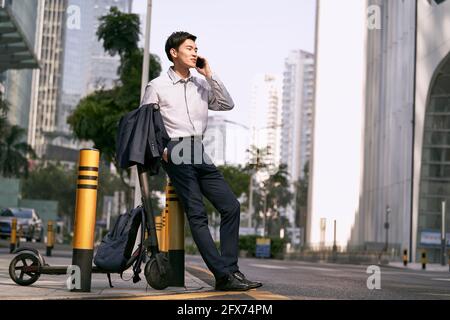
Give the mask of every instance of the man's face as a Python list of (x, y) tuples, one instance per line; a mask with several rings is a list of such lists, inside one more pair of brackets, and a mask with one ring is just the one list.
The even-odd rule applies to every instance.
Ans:
[(197, 47), (194, 41), (187, 39), (180, 46), (178, 50), (174, 49), (171, 49), (172, 57), (173, 61), (186, 67), (191, 68), (195, 68), (197, 59)]

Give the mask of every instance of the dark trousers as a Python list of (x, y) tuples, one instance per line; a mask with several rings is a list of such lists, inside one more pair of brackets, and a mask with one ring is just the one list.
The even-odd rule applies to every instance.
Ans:
[[(177, 142), (171, 141), (168, 147), (169, 153), (168, 162), (161, 160), (163, 166), (170, 179), (186, 213), (193, 238), (205, 263), (217, 279), (223, 278), (232, 272), (238, 271), (238, 247), (240, 216), (240, 204), (222, 175), (214, 164), (209, 164), (203, 160), (198, 165), (194, 162), (177, 164), (172, 161), (173, 155), (172, 151)], [(203, 202), (203, 195), (207, 198), (220, 214), (221, 218), (220, 229), (220, 254), (215, 245), (208, 226), (208, 217)], [(202, 153), (204, 149), (200, 141)]]

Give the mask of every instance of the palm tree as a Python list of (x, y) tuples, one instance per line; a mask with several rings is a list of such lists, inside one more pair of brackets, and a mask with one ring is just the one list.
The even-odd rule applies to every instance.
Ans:
[(2, 94), (0, 91), (0, 138), (3, 137), (4, 137), (5, 132), (8, 125), (7, 114), (9, 110), (9, 105), (7, 101), (2, 99)]
[[(249, 219), (254, 220), (255, 222), (255, 232), (259, 227), (261, 220), (258, 212), (262, 212), (264, 208), (263, 200), (259, 192), (254, 193), (254, 177), (258, 172), (263, 170), (267, 168), (268, 166), (266, 162), (266, 155), (268, 154), (270, 147), (260, 148), (255, 145), (251, 145), (246, 151), (249, 155), (249, 163), (245, 166), (244, 170), (249, 176), (249, 182), (248, 203)], [(258, 214), (254, 215), (255, 211)]]
[(280, 228), (287, 227), (288, 225), (288, 221), (280, 216), (281, 209), (286, 207), (293, 199), (293, 194), (289, 189), (289, 175), (287, 171), (287, 167), (285, 164), (281, 164), (276, 172), (270, 176), (264, 183), (264, 193), (265, 197), (264, 202), (265, 205), (264, 216), (267, 228), (267, 234), (270, 236), (278, 236)]
[(0, 141), (0, 173), (5, 177), (19, 177), (23, 175), (28, 176), (28, 161), (27, 157), (36, 158), (35, 152), (33, 150), (24, 140), (26, 132), (24, 129), (16, 125), (8, 125), (4, 131), (5, 134)]
[(32, 148), (28, 144), (24, 142), (25, 130), (18, 126), (14, 125), (10, 125), (7, 116), (9, 109), (9, 103), (2, 98), (2, 94), (0, 92), (0, 175), (7, 177), (18, 177), (22, 175), (28, 176), (28, 166), (27, 155), (35, 159), (35, 154)]

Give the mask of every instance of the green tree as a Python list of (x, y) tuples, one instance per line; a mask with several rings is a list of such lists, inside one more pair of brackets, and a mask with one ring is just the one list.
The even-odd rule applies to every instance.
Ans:
[(74, 216), (75, 208), (77, 174), (76, 169), (68, 170), (57, 163), (56, 164), (48, 163), (46, 167), (42, 165), (38, 167), (30, 173), (27, 179), (22, 179), (21, 184), (21, 193), (23, 198), (43, 200), (51, 200), (58, 201), (58, 210), (60, 215), (65, 215), (70, 217)]
[(286, 218), (280, 216), (280, 211), (288, 206), (293, 199), (293, 195), (289, 187), (289, 175), (287, 171), (287, 167), (285, 164), (281, 164), (276, 172), (270, 176), (264, 183), (265, 207), (264, 215), (266, 220), (267, 234), (270, 236), (279, 236), (280, 229), (288, 227), (288, 222)]
[[(124, 114), (136, 108), (140, 102), (143, 50), (138, 48), (139, 34), (139, 17), (135, 14), (121, 13), (116, 7), (112, 7), (108, 15), (99, 18), (100, 24), (97, 33), (99, 40), (103, 41), (104, 49), (112, 55), (119, 53), (121, 61), (118, 72), (121, 84), (110, 90), (99, 90), (81, 100), (75, 110), (68, 119), (68, 121), (77, 139), (93, 141), (95, 148), (99, 149), (107, 161), (114, 163), (119, 170), (115, 156), (116, 137), (118, 122)], [(150, 55), (150, 61), (149, 80), (158, 77), (161, 71), (160, 59), (155, 55)]]
[[(132, 191), (128, 184), (131, 170), (122, 170), (118, 165), (115, 154), (118, 123), (121, 117), (139, 106), (140, 102), (143, 50), (138, 47), (140, 25), (138, 15), (123, 13), (113, 6), (107, 15), (100, 18), (100, 23), (97, 33), (98, 39), (102, 41), (105, 51), (112, 55), (119, 54), (121, 62), (118, 69), (119, 79), (117, 86), (110, 90), (99, 90), (81, 100), (75, 110), (67, 120), (70, 125), (77, 139), (93, 141), (95, 148), (99, 149), (104, 159), (115, 164), (124, 187), (128, 188), (127, 193), (129, 197), (128, 202), (132, 203), (131, 195)], [(158, 56), (150, 54), (150, 62), (149, 79), (151, 80), (159, 76), (161, 72), (161, 64)], [(149, 177), (152, 184), (158, 182), (161, 186), (162, 176)], [(163, 187), (159, 191), (164, 191)]]
[(117, 7), (111, 7), (108, 15), (103, 16), (99, 18), (100, 24), (97, 31), (98, 41), (102, 40), (104, 49), (112, 56), (119, 54), (122, 59), (131, 53), (137, 48), (137, 44), (139, 40), (140, 28), (140, 23), (138, 15), (134, 14), (129, 14), (121, 12)]
[(0, 94), (0, 174), (5, 177), (19, 177), (28, 175), (28, 157), (33, 158), (37, 157), (31, 146), (24, 142), (26, 139), (26, 131), (19, 126), (10, 124), (7, 118), (7, 116), (9, 109), (9, 105), (7, 101), (3, 99)]
[[(262, 220), (260, 215), (265, 211), (265, 205), (264, 201), (265, 199), (263, 195), (264, 188), (263, 184), (255, 185), (255, 178), (259, 172), (269, 169), (269, 163), (267, 163), (267, 156), (270, 151), (270, 147), (260, 148), (252, 144), (246, 151), (249, 155), (249, 161), (243, 170), (249, 174), (249, 184), (251, 176), (253, 180), (252, 202), (253, 208), (253, 219), (255, 223), (255, 231), (261, 224)], [(248, 194), (248, 201), (247, 205), (249, 205), (250, 198), (250, 194)]]
[[(70, 170), (58, 163), (49, 163), (46, 165), (42, 165), (31, 171), (27, 179), (22, 179), (21, 184), (21, 193), (23, 198), (58, 201), (58, 210), (60, 215), (72, 218), (75, 216), (76, 193), (77, 176), (78, 172), (76, 167)], [(110, 172), (109, 165), (104, 161), (100, 161), (97, 195), (97, 217), (99, 218), (103, 210), (103, 200), (104, 196), (113, 196), (115, 191), (125, 191), (125, 188), (118, 177)]]
[(27, 157), (35, 158), (36, 156), (32, 148), (24, 141), (26, 136), (26, 131), (22, 128), (16, 125), (6, 127), (5, 135), (0, 144), (0, 152), (3, 156), (0, 156), (0, 164), (1, 174), (5, 177), (14, 177), (27, 176), (29, 171), (28, 168), (28, 161)]
[(9, 105), (7, 101), (3, 99), (2, 94), (0, 91), (0, 139), (5, 136), (5, 133), (7, 128), (9, 124), (8, 121), (7, 116), (9, 109)]
[(280, 229), (288, 227), (288, 223), (287, 219), (281, 216), (281, 210), (286, 208), (290, 204), (293, 199), (293, 194), (289, 189), (289, 182), (287, 169), (285, 164), (281, 164), (275, 172), (275, 173), (268, 175), (268, 178), (260, 182), (256, 187), (254, 191), (253, 202), (255, 213), (261, 213), (255, 215), (256, 228), (260, 227), (263, 223), (266, 235), (272, 237), (278, 237)]

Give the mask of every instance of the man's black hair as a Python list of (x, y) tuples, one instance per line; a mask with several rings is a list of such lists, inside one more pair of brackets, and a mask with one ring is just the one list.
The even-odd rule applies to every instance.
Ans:
[(167, 40), (165, 46), (165, 51), (168, 58), (172, 63), (173, 61), (170, 53), (170, 49), (174, 48), (174, 49), (178, 50), (180, 46), (185, 40), (189, 39), (195, 42), (197, 38), (197, 37), (187, 32), (179, 31), (171, 34)]

